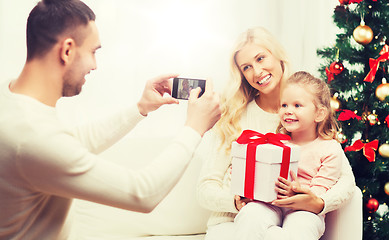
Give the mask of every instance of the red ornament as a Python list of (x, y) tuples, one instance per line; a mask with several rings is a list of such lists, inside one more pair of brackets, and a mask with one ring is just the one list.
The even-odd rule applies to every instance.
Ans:
[(340, 74), (344, 69), (344, 67), (342, 63), (340, 62), (336, 62), (338, 61), (331, 63), (330, 68), (329, 68), (331, 73), (335, 74), (336, 75)]
[[(385, 119), (385, 122), (387, 123), (388, 129), (389, 127), (389, 114)], [(388, 193), (388, 195), (389, 195), (389, 194)]]
[(364, 0), (349, 0), (349, 3), (359, 3), (363, 1)]
[(370, 213), (372, 213), (376, 212), (379, 206), (379, 202), (374, 198), (370, 198), (367, 203), (366, 206), (366, 207)]
[(339, 0), (340, 4), (345, 5), (349, 4), (349, 0)]

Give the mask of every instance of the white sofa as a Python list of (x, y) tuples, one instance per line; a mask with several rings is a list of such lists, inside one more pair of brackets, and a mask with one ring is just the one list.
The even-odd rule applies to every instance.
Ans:
[[(163, 201), (150, 214), (137, 213), (75, 199), (70, 215), (73, 225), (70, 239), (91, 240), (142, 240), (203, 240), (206, 225), (210, 212), (197, 204), (196, 197), (196, 184), (202, 161), (194, 158), (181, 180)], [(127, 137), (100, 155), (108, 161), (114, 161), (126, 167), (139, 168), (147, 164), (168, 144), (169, 140), (165, 138), (143, 139), (136, 139)], [(328, 214), (326, 218), (326, 233), (320, 240), (362, 240), (362, 194), (357, 187), (353, 199), (340, 209)]]

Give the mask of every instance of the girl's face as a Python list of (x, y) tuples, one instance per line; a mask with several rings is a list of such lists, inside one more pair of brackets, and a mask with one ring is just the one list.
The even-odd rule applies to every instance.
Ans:
[(259, 91), (263, 94), (270, 94), (279, 89), (282, 76), (283, 72), (281, 65), (281, 61), (275, 57), (266, 49), (258, 45), (253, 43), (249, 43), (242, 48), (236, 55), (236, 62), (240, 70), (243, 74), (246, 79), (251, 86)]
[(314, 96), (308, 91), (303, 87), (297, 84), (288, 84), (283, 90), (281, 96), (281, 107), (279, 113), (281, 123), (286, 130), (291, 133), (292, 140), (296, 137), (302, 136), (306, 139), (313, 140), (317, 138), (316, 127), (318, 122), (323, 121), (325, 116), (325, 112), (324, 108), (317, 108), (314, 103)]

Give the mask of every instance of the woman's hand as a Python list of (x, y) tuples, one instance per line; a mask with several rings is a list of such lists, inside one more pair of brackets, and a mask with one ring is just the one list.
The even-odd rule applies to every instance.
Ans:
[(235, 196), (235, 206), (238, 211), (240, 211), (242, 207), (243, 207), (248, 203), (253, 201), (254, 200), (250, 199), (236, 195)]

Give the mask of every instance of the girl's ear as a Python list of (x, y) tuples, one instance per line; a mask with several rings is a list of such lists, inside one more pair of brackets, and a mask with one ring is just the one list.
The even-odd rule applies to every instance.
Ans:
[(319, 123), (320, 122), (324, 121), (324, 120), (327, 116), (328, 112), (326, 108), (324, 106), (320, 106), (317, 110), (316, 113), (315, 122)]
[(75, 41), (71, 38), (66, 38), (62, 43), (61, 49), (60, 52), (60, 58), (63, 64), (64, 62), (65, 66), (67, 64), (73, 60), (75, 53)]

